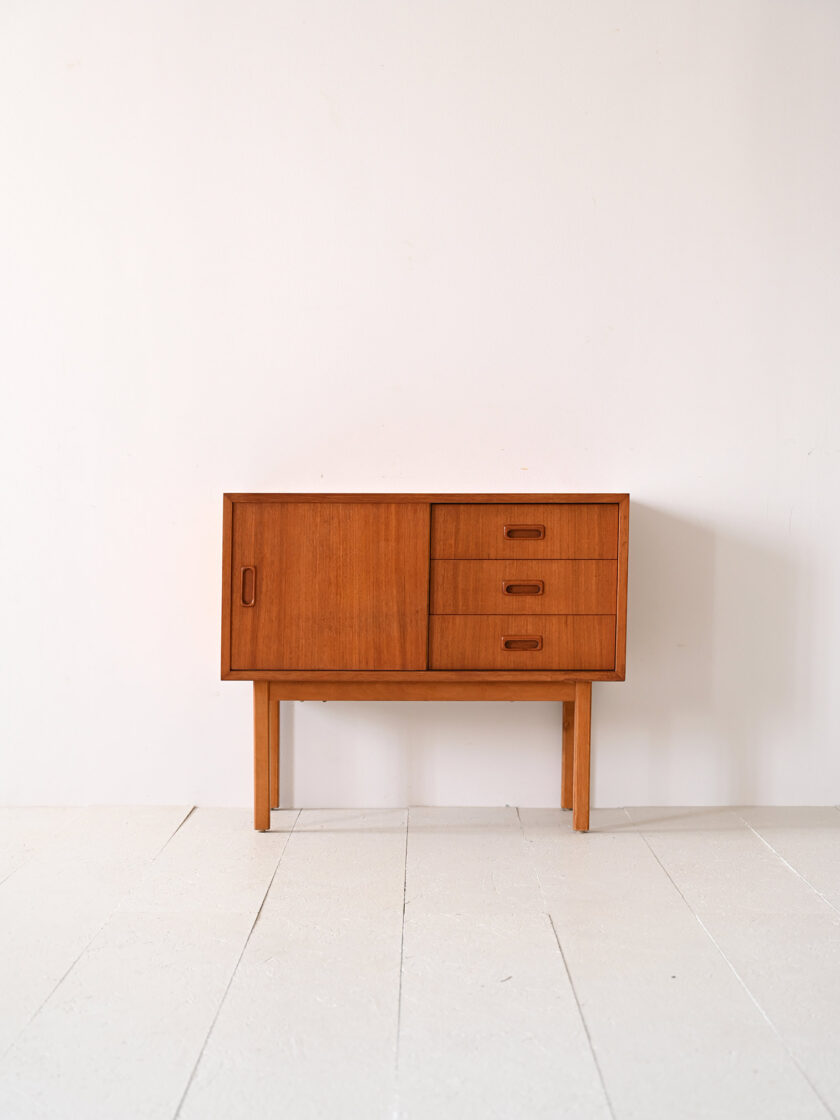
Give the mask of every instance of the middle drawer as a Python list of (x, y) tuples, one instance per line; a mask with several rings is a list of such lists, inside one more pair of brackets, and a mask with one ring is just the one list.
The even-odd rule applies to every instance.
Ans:
[(613, 560), (497, 560), (444, 559), (432, 561), (430, 597), (430, 614), (616, 614), (617, 562)]

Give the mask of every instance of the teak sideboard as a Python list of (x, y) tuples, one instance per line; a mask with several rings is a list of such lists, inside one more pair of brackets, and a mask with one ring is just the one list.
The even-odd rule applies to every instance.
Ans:
[(255, 829), (270, 829), (270, 809), (279, 805), (279, 703), (283, 700), (555, 700), (563, 702), (561, 804), (573, 810), (573, 828), (586, 832), (589, 822), (591, 682), (624, 680), (625, 668), (629, 506), (628, 494), (225, 494), (224, 501), (222, 628), (222, 680), (253, 680)]

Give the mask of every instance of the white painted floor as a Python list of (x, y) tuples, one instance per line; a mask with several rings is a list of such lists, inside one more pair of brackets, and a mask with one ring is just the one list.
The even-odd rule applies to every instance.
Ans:
[(247, 811), (180, 808), (0, 809), (0, 1116), (5, 1120), (328, 1118), (659, 1120), (840, 1118), (840, 811), (836, 808), (596, 810), (589, 835), (572, 833), (570, 814), (555, 810), (469, 809), (274, 812), (272, 834), (253, 833)]

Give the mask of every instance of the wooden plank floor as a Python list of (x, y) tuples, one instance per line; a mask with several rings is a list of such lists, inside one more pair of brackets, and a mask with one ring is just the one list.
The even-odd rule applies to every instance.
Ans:
[(840, 1118), (840, 810), (833, 808), (594, 810), (590, 834), (573, 833), (569, 814), (558, 810), (464, 809), (274, 811), (271, 834), (253, 833), (247, 811), (184, 808), (0, 810), (0, 1115), (6, 1120), (53, 1118), (313, 1118), (580, 1117), (584, 1120)]

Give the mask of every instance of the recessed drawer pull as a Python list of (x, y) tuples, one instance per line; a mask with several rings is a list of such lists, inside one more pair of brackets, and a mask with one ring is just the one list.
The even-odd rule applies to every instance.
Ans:
[(514, 651), (534, 651), (542, 649), (543, 641), (541, 634), (540, 636), (502, 636), (501, 642), (503, 650)]
[(503, 594), (508, 595), (540, 595), (544, 593), (544, 581), (540, 580), (526, 581), (516, 582), (518, 581), (503, 580)]
[(256, 589), (256, 571), (254, 566), (246, 566), (241, 568), (241, 586), (240, 605), (244, 607), (253, 607), (255, 603)]
[(505, 525), (503, 531), (504, 539), (511, 540), (518, 540), (545, 539), (545, 525)]

